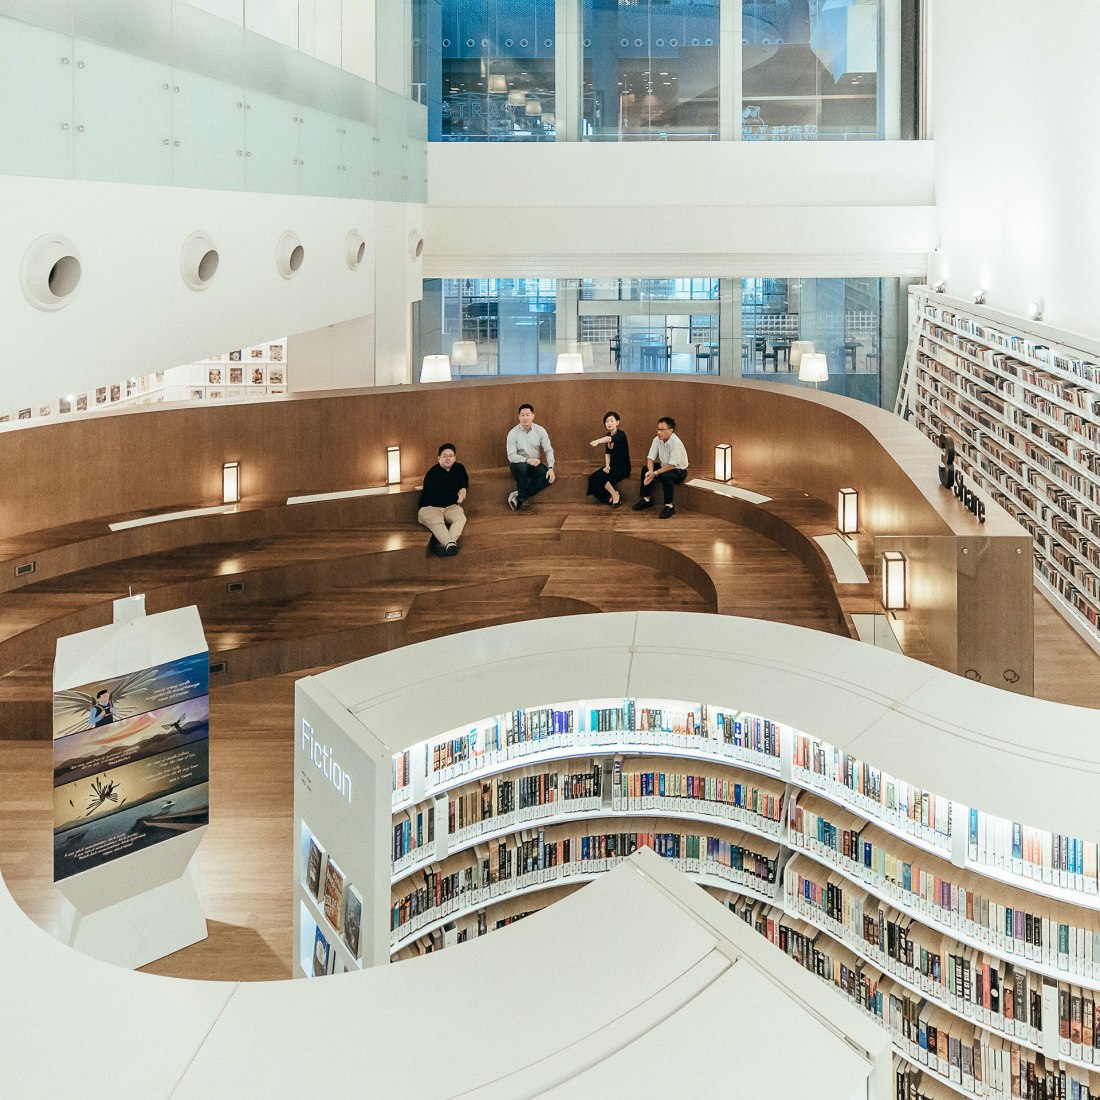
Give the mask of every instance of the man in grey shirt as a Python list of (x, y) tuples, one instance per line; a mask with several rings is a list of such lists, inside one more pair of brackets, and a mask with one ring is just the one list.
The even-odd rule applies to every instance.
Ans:
[(640, 498), (633, 506), (633, 510), (641, 511), (652, 507), (652, 497), (655, 483), (660, 483), (663, 493), (664, 505), (659, 518), (668, 519), (674, 515), (674, 502), (675, 486), (685, 480), (689, 461), (683, 443), (675, 433), (675, 420), (670, 416), (659, 418), (656, 434), (649, 450), (641, 481)]
[(512, 510), (529, 511), (531, 506), (528, 499), (555, 482), (553, 447), (545, 430), (534, 422), (534, 410), (532, 405), (525, 403), (518, 408), (519, 423), (508, 433), (506, 444), (510, 469), (518, 487), (508, 495), (508, 505)]

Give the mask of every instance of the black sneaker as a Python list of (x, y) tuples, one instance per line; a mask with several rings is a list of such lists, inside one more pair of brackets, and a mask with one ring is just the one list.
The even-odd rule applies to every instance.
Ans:
[(640, 498), (632, 507), (632, 511), (642, 511), (651, 507), (652, 507), (652, 500), (645, 498)]
[(517, 501), (515, 508), (517, 511), (524, 512), (532, 512), (532, 506), (527, 499), (522, 499)]
[(455, 542), (449, 542), (444, 549), (445, 556), (456, 556), (459, 552), (459, 545)]
[(666, 519), (671, 518), (674, 514), (674, 507), (671, 505), (665, 505), (659, 515), (659, 519)]

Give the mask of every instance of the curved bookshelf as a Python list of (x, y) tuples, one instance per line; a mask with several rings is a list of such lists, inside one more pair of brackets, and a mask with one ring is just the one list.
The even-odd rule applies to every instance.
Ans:
[[(1063, 732), (1059, 751), (1040, 761), (1022, 741), (1016, 750), (995, 693), (908, 661), (865, 649), (837, 654), (838, 667), (865, 659), (880, 669), (859, 681), (831, 678), (822, 702), (813, 695), (822, 674), (795, 674), (789, 644), (801, 630), (738, 622), (725, 647), (714, 642), (728, 626), (694, 616), (624, 616), (639, 625), (603, 659), (613, 682), (632, 683), (613, 669), (619, 653), (631, 654), (643, 680), (659, 667), (703, 702), (582, 694), (589, 671), (569, 661), (567, 679), (583, 690), (547, 707), (503, 712), (390, 748), (373, 731), (396, 715), (400, 688), (377, 703), (327, 698), (319, 711), (299, 706), (299, 721), (317, 722), (347, 713), (361, 723), (352, 739), (338, 740), (339, 721), (327, 728), (335, 752), (365, 746), (380, 764), (371, 783), (381, 806), (365, 845), (375, 853), (375, 919), (427, 875), (447, 875), (464, 884), (445, 905), (428, 908), (390, 934), (373, 927), (385, 950), (364, 951), (363, 965), (379, 963), (418, 944), (454, 943), (456, 923), (469, 935), (476, 916), (492, 928), (495, 905), (506, 920), (526, 915), (522, 899), (595, 878), (621, 854), (546, 866), (484, 886), (482, 869), (525, 844), (558, 844), (565, 834), (611, 835), (616, 823), (636, 823), (635, 834), (652, 834), (659, 855), (665, 822), (679, 834), (721, 835), (774, 861), (775, 884), (697, 859), (672, 861), (735, 910), (789, 930), (794, 917), (838, 971), (818, 975), (887, 1030), (898, 1056), (956, 1095), (1001, 1095), (963, 1081), (961, 1068), (914, 1048), (890, 1012), (940, 1022), (938, 1032), (982, 1052), (992, 1065), (1006, 1053), (1042, 1072), (1053, 1065), (1084, 1082), (1097, 1070), (1082, 1039), (1081, 1013), (1089, 1012), (1092, 1041), (1100, 1039), (1100, 929), (1097, 844), (1049, 830), (1059, 809), (1082, 834), (1100, 836), (1100, 817), (1079, 802), (1100, 762), (1087, 757), (1092, 721), (1052, 704), (1013, 700), (1029, 717), (1044, 715)], [(977, 789), (1030, 791), (1049, 774), (1062, 796), (1056, 804), (1031, 799), (1043, 829), (997, 817), (1016, 803), (993, 797), (980, 810), (959, 800), (961, 759), (973, 772), (976, 751), (996, 761), (996, 782), (977, 783)], [(882, 933), (835, 918), (791, 891), (800, 876), (821, 891), (832, 880), (859, 914), (903, 931), (907, 955), (887, 946)], [(394, 829), (411, 816), (431, 817), (447, 847), (416, 846), (393, 862)], [(446, 652), (466, 698), (499, 698), (499, 668), (479, 681), (457, 644)], [(686, 624), (710, 636), (680, 649), (661, 650), (662, 626), (636, 637), (648, 620)], [(1011, 1015), (973, 994), (979, 978), (1013, 983)], [(571, 623), (542, 627), (549, 637), (529, 639), (550, 672), (568, 647), (551, 642)], [(643, 730), (631, 712), (682, 716)], [(406, 798), (393, 807), (393, 775), (411, 772)], [(515, 803), (500, 797), (501, 784), (528, 784)], [(898, 719), (923, 725), (908, 741), (898, 733)], [(949, 713), (923, 713), (936, 698), (950, 698)], [(530, 724), (551, 732), (521, 742), (515, 739)], [(1011, 913), (1010, 933), (998, 924), (994, 903)], [(555, 733), (536, 712), (572, 725)], [(898, 700), (883, 697), (891, 676), (898, 676)], [(899, 753), (915, 736), (933, 738), (930, 744)], [(472, 648), (486, 661), (490, 630)], [(836, 639), (813, 638), (814, 651), (831, 650)], [(989, 913), (964, 913), (966, 895)], [(578, 793), (576, 811), (562, 795), (563, 785)], [(510, 636), (501, 643), (520, 669)], [(854, 713), (859, 741), (847, 731)], [(601, 663), (586, 651), (585, 666)]]

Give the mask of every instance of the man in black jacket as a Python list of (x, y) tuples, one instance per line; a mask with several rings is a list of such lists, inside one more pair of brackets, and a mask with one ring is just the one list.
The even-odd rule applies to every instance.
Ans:
[(438, 462), (425, 474), (422, 493), (419, 501), (418, 522), (429, 529), (433, 536), (432, 550), (439, 556), (453, 556), (459, 552), (458, 540), (465, 526), (466, 518), (461, 506), (466, 496), (469, 484), (467, 472), (462, 464), (456, 462), (456, 449), (454, 443), (443, 443), (438, 450)]

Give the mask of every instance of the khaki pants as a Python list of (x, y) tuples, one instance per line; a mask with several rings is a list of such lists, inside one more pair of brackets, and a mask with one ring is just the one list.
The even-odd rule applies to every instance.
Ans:
[(445, 546), (451, 542), (457, 542), (462, 533), (466, 523), (466, 518), (461, 505), (455, 504), (444, 509), (436, 507), (424, 507), (419, 509), (417, 519), (419, 523), (429, 529), (441, 546)]

